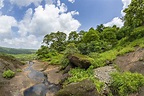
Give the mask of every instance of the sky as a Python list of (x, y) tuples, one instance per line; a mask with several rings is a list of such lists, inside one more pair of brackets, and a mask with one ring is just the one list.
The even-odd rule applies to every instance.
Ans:
[(75, 31), (79, 32), (81, 30), (87, 30), (92, 27), (96, 28), (97, 25), (104, 24), (105, 26), (109, 26), (118, 25), (116, 26), (121, 27), (123, 26), (123, 22), (120, 18), (124, 16), (123, 10), (130, 4), (131, 0), (0, 0), (0, 46), (6, 47), (17, 48), (37, 49), (41, 46), (43, 38), (45, 35), (50, 33), (59, 31), (64, 32), (68, 35), (71, 31)]

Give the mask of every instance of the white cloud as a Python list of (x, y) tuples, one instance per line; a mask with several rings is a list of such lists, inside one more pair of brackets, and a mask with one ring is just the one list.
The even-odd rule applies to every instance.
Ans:
[(128, 7), (128, 6), (131, 2), (131, 0), (122, 0), (123, 5), (123, 9), (121, 11), (122, 16), (126, 15), (125, 14), (123, 11), (124, 9)]
[(43, 1), (41, 0), (10, 0), (11, 3), (14, 4), (18, 5), (20, 7), (24, 6), (28, 6), (33, 3), (36, 7), (37, 6)]
[[(35, 9), (35, 14), (34, 12), (33, 17), (29, 25), (30, 27), (29, 26), (30, 30), (29, 28), (31, 34), (34, 34), (38, 36), (42, 36), (51, 32), (61, 31), (64, 32), (69, 32), (73, 30), (77, 30), (80, 26), (80, 23), (72, 17), (74, 16), (72, 15), (76, 15), (71, 13), (78, 13), (76, 12), (66, 12), (68, 13), (64, 12), (67, 10), (62, 10), (62, 9), (66, 9), (64, 8), (60, 9), (62, 8), (55, 7), (55, 5), (47, 5), (46, 4), (45, 9), (40, 6), (39, 7)], [(63, 6), (62, 4), (61, 6)]]
[(74, 3), (76, 1), (74, 0), (68, 0), (69, 2)]
[[(78, 20), (74, 19), (73, 17), (74, 15), (78, 15), (79, 13), (76, 11), (67, 12), (67, 7), (64, 3), (60, 3), (59, 6), (55, 6), (54, 4), (49, 4), (51, 5), (46, 4), (44, 8), (43, 7), (39, 5), (34, 11), (30, 8), (26, 11), (25, 15), (22, 20), (18, 22), (12, 17), (11, 16), (11, 20), (8, 19), (4, 19), (0, 17), (0, 25), (4, 25), (3, 26), (0, 26), (0, 35), (2, 32), (4, 33), (8, 33), (8, 34), (12, 33), (11, 25), (12, 26), (16, 26), (18, 29), (18, 31), (17, 36), (10, 36), (11, 38), (6, 37), (1, 40), (0, 45), (8, 47), (25, 48), (36, 48), (40, 47), (40, 45), (44, 36), (49, 33), (54, 32), (61, 31), (67, 33), (65, 34), (69, 34), (69, 32), (77, 30), (80, 26), (81, 25)], [(1, 31), (2, 29), (7, 31), (2, 31)], [(8, 25), (9, 25), (11, 26), (7, 26)], [(3, 19), (4, 21), (2, 21)], [(2, 23), (4, 22), (4, 24)], [(11, 24), (10, 22), (11, 21)]]
[(3, 1), (5, 0), (0, 0), (0, 10), (3, 6), (4, 8), (4, 4)]
[[(109, 22), (103, 25), (106, 26), (110, 26), (117, 25), (118, 27), (122, 27), (124, 24), (124, 22), (118, 17), (113, 18), (110, 22)], [(125, 14), (123, 11), (124, 9), (128, 7), (128, 6), (131, 2), (131, 0), (122, 0), (123, 5), (123, 9), (121, 11), (121, 15), (124, 16)]]
[(123, 23), (121, 19), (117, 17), (113, 18), (113, 20), (103, 25), (107, 27), (109, 26), (113, 27), (111, 26), (116, 25), (118, 27), (122, 27), (123, 25)]
[(13, 47), (11, 46), (18, 48), (31, 48), (35, 49), (40, 47), (40, 43), (37, 38), (37, 37), (33, 35), (30, 35), (25, 37), (15, 38), (9, 39), (5, 38), (3, 42), (5, 43), (7, 47)]
[(6, 37), (8, 38), (8, 36), (9, 38), (12, 33), (12, 29), (10, 28), (17, 26), (17, 22), (14, 17), (9, 16), (5, 15), (1, 15), (0, 18), (0, 40), (1, 40)]

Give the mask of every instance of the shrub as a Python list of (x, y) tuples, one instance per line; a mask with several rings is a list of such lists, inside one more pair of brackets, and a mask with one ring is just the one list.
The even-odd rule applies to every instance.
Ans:
[(111, 74), (112, 78), (111, 88), (114, 95), (117, 94), (119, 95), (117, 96), (128, 96), (128, 94), (134, 93), (138, 91), (140, 87), (144, 85), (144, 76), (142, 74), (136, 73), (125, 72), (123, 73), (115, 72), (117, 73), (113, 73)]
[(61, 63), (63, 68), (67, 66), (69, 63), (68, 56), (72, 55), (76, 53), (80, 53), (78, 49), (77, 48), (74, 43), (71, 43), (66, 46), (66, 50), (64, 51), (64, 55), (62, 59), (61, 58)]
[(75, 82), (79, 82), (86, 79), (89, 79), (93, 81), (95, 85), (98, 92), (100, 92), (102, 89), (104, 85), (104, 83), (99, 81), (98, 79), (94, 77), (93, 70), (92, 71), (93, 67), (94, 66), (91, 66), (86, 70), (78, 68), (73, 69), (69, 71), (69, 73), (71, 77), (70, 77), (65, 81), (65, 85), (69, 83)]
[(10, 70), (6, 70), (8, 71), (4, 71), (2, 75), (4, 78), (11, 78), (15, 76), (15, 72), (14, 72)]
[(131, 34), (131, 36), (130, 37), (134, 39), (144, 37), (144, 26), (140, 26), (142, 27), (135, 28)]

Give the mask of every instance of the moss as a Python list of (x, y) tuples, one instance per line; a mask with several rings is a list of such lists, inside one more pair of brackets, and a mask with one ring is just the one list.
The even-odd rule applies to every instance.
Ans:
[(79, 54), (75, 53), (77, 54), (73, 54), (74, 57), (78, 57), (80, 60), (80, 61), (84, 60), (89, 61), (92, 63), (93, 63), (94, 59), (89, 57), (90, 56)]

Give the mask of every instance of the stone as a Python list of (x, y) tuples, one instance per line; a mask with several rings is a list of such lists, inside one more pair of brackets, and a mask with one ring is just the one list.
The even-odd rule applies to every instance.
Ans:
[(87, 79), (80, 82), (74, 83), (72, 83), (70, 84), (65, 87), (59, 91), (58, 90), (58, 94), (57, 92), (55, 96), (99, 96), (99, 94), (96, 89), (95, 86), (95, 85), (91, 80)]

